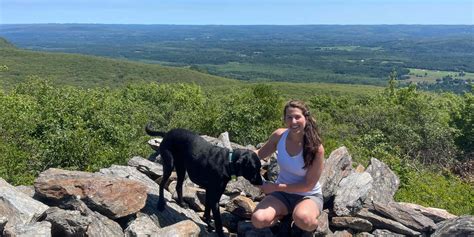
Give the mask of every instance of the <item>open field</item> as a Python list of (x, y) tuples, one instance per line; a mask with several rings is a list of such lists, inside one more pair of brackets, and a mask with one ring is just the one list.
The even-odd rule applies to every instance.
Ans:
[(450, 76), (453, 78), (455, 78), (467, 80), (469, 79), (474, 80), (474, 73), (465, 72), (465, 75), (461, 77), (459, 74), (460, 72), (451, 71), (431, 70), (425, 69), (409, 68), (410, 72), (409, 73), (410, 78), (405, 81), (407, 81), (416, 83), (421, 82), (436, 83), (436, 79), (440, 79), (446, 76)]

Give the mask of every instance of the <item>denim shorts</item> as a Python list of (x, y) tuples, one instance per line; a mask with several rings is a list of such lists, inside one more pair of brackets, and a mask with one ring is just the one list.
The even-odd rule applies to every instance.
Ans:
[(303, 200), (308, 199), (312, 200), (315, 204), (316, 203), (319, 209), (320, 213), (322, 212), (323, 208), (323, 198), (322, 194), (318, 193), (311, 195), (304, 196), (297, 194), (288, 193), (279, 191), (275, 191), (277, 192), (272, 192), (270, 195), (278, 199), (279, 200), (287, 207), (288, 213), (292, 213), (296, 205)]

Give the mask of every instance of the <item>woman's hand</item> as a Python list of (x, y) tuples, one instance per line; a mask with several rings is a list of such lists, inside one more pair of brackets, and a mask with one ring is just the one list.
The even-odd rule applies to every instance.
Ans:
[(267, 194), (277, 191), (278, 187), (278, 184), (266, 182), (266, 183), (262, 184), (264, 185), (259, 186), (259, 187), (263, 193)]

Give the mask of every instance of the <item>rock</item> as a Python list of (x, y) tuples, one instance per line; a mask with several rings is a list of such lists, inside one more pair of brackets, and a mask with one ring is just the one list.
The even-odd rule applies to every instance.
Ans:
[(181, 207), (173, 201), (172, 196), (168, 191), (164, 190), (164, 196), (167, 203), (165, 210), (163, 212), (159, 212), (157, 207), (159, 195), (159, 185), (152, 180), (147, 176), (136, 169), (132, 167), (114, 165), (109, 168), (100, 170), (101, 173), (130, 179), (138, 181), (146, 185), (148, 191), (147, 195), (148, 195), (146, 202), (145, 207), (138, 212), (137, 215), (148, 215), (158, 227), (162, 227), (171, 225), (181, 221), (190, 219), (199, 225), (204, 230), (206, 225), (195, 212), (185, 209)]
[(273, 233), (271, 232), (270, 228), (266, 228), (258, 229), (255, 228), (250, 221), (240, 221), (238, 224), (238, 230), (237, 232), (238, 236), (251, 237), (273, 237)]
[(363, 206), (367, 193), (371, 189), (373, 180), (371, 176), (366, 172), (362, 173), (354, 173), (348, 176), (341, 181), (335, 195), (334, 206), (333, 211), (339, 216), (347, 216), (352, 215), (359, 211)]
[[(184, 186), (183, 189), (183, 201), (187, 203), (191, 209), (192, 208), (195, 211), (200, 212), (204, 211), (205, 207), (204, 203), (205, 203), (205, 190), (200, 188), (188, 186)], [(173, 199), (177, 200), (177, 194), (175, 191), (172, 195)], [(203, 193), (204, 193), (204, 195), (199, 195), (198, 192)], [(202, 198), (199, 197), (202, 196)]]
[(321, 213), (317, 220), (318, 220), (318, 226), (314, 233), (314, 236), (324, 236), (330, 233), (329, 226), (329, 222), (328, 217), (327, 210), (326, 210), (322, 212)]
[(110, 218), (114, 219), (138, 212), (145, 205), (147, 194), (146, 186), (139, 182), (123, 178), (77, 171), (72, 171), (50, 168), (39, 175), (34, 184), (36, 192), (41, 196), (48, 199), (56, 201), (62, 201), (74, 197), (85, 201), (89, 208), (102, 214)]
[[(205, 135), (200, 136), (210, 143), (217, 146), (224, 147), (222, 141), (217, 138), (212, 137)], [(230, 143), (232, 149), (248, 149), (248, 147), (244, 146), (231, 142)]]
[(354, 171), (354, 172), (359, 173), (363, 173), (365, 171), (365, 167), (360, 164), (358, 164), (358, 165)]
[(352, 171), (352, 159), (346, 147), (341, 147), (331, 152), (329, 157), (324, 164), (324, 169), (320, 178), (319, 181), (322, 187), (322, 191), (324, 199), (324, 202), (326, 202), (336, 193), (336, 189), (343, 178), (349, 175)]
[(201, 231), (200, 227), (190, 220), (184, 220), (182, 221), (177, 223), (163, 228), (158, 230), (154, 232), (153, 236), (166, 237), (188, 236), (200, 236)]
[(139, 215), (136, 219), (131, 222), (125, 230), (125, 237), (133, 237), (150, 236), (154, 236), (156, 232), (160, 230), (161, 229), (157, 226), (156, 226), (152, 219), (149, 216), (145, 215)]
[(3, 232), (4, 228), (6, 225), (8, 221), (7, 217), (3, 216), (0, 216), (0, 236)]
[(407, 235), (399, 234), (395, 233), (388, 230), (382, 229), (378, 229), (372, 232), (373, 236), (378, 237), (404, 237)]
[(148, 160), (138, 156), (134, 157), (128, 161), (128, 165), (134, 167), (141, 172), (145, 174), (153, 180), (157, 179), (158, 177), (163, 175), (163, 168), (161, 164), (154, 162)]
[(240, 217), (250, 219), (253, 212), (256, 207), (256, 204), (250, 199), (246, 197), (242, 196), (237, 196), (229, 202), (226, 206), (226, 210)]
[(109, 219), (97, 212), (94, 212), (88, 209), (84, 212), (77, 210), (64, 210), (57, 207), (52, 207), (46, 211), (46, 215), (45, 220), (52, 224), (51, 232), (53, 236), (101, 236), (105, 237), (108, 236), (122, 236), (123, 234), (122, 229), (119, 224)]
[(229, 212), (225, 210), (223, 211), (221, 211), (221, 217), (223, 225), (224, 226), (230, 231), (233, 232), (237, 232), (238, 228), (238, 224), (242, 219), (242, 218)]
[(34, 187), (32, 186), (27, 186), (22, 185), (14, 187), (19, 191), (30, 197), (34, 199), (35, 191)]
[(259, 199), (263, 198), (264, 195), (259, 188), (251, 184), (249, 181), (242, 177), (237, 177), (237, 181), (230, 181), (227, 185), (224, 194), (228, 195), (237, 194), (242, 194), (249, 197), (253, 199)]
[(462, 216), (455, 218), (454, 218), (440, 222), (437, 225), (437, 229), (432, 235), (432, 237), (456, 236), (468, 236), (470, 237), (474, 235), (474, 216), (470, 215), (465, 215), (467, 216)]
[(49, 207), (41, 202), (37, 201), (23, 193), (19, 191), (13, 186), (6, 182), (4, 179), (0, 178), (0, 217), (6, 218), (7, 221), (6, 224), (4, 223), (5, 228), (12, 226), (22, 225), (34, 222), (38, 220), (41, 216)]
[(164, 138), (153, 138), (148, 141), (148, 143), (152, 149), (159, 152), (159, 148), (161, 143), (163, 139)]
[(51, 237), (51, 223), (50, 223), (46, 221), (41, 221), (43, 222), (37, 222), (33, 223), (16, 225), (16, 226), (9, 228), (5, 229), (5, 230), (2, 236), (9, 237), (27, 237), (36, 236), (47, 237)]
[(221, 147), (227, 148), (232, 150), (232, 148), (231, 143), (229, 139), (229, 135), (228, 132), (223, 132), (225, 133), (221, 133), (217, 139), (220, 142), (217, 145)]
[(373, 202), (373, 206), (375, 211), (379, 213), (383, 216), (396, 221), (414, 230), (422, 232), (433, 232), (436, 228), (436, 224), (432, 220), (418, 212), (412, 209), (398, 204), (394, 202), (382, 204), (383, 203)]
[(266, 176), (267, 176), (267, 181), (274, 182), (277, 180), (280, 170), (277, 160), (277, 154), (276, 152), (272, 154), (269, 159), (268, 164)]
[(397, 222), (377, 215), (373, 213), (369, 212), (367, 208), (364, 208), (356, 214), (356, 216), (367, 220), (371, 222), (374, 227), (378, 229), (387, 229), (392, 231), (396, 233), (407, 235), (420, 235), (421, 233), (413, 230)]
[(353, 236), (356, 237), (373, 237), (375, 236), (367, 232), (359, 232), (361, 233), (357, 233), (357, 234)]
[(382, 162), (374, 158), (372, 158), (369, 166), (366, 171), (372, 176), (373, 180), (372, 187), (369, 192), (367, 196), (366, 202), (375, 201), (381, 203), (387, 203), (393, 201), (393, 197), (397, 190), (400, 184), (400, 180), (399, 179), (394, 172), (390, 170), (388, 166)]
[(457, 216), (450, 213), (443, 209), (428, 207), (424, 207), (420, 205), (416, 204), (400, 202), (397, 203), (400, 205), (405, 206), (409, 208), (411, 208), (417, 211), (418, 211), (425, 216), (431, 219), (436, 223), (446, 220), (454, 218), (458, 217)]
[(350, 228), (359, 231), (363, 231), (368, 232), (372, 230), (372, 224), (367, 220), (361, 218), (353, 217), (333, 217), (331, 221), (331, 225), (336, 227), (343, 228)]
[(328, 234), (327, 237), (352, 237), (352, 234), (349, 232), (345, 230), (341, 231), (337, 231), (332, 234)]

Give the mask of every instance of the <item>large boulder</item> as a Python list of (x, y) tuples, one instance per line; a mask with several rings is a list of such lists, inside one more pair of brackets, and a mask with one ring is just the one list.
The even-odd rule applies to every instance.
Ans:
[(454, 215), (443, 209), (436, 208), (430, 207), (425, 207), (417, 204), (401, 202), (398, 202), (398, 204), (414, 210), (419, 212), (425, 216), (431, 219), (436, 223), (457, 217), (458, 216)]
[(137, 212), (144, 207), (147, 197), (147, 190), (146, 186), (139, 182), (123, 178), (85, 172), (64, 170), (51, 168), (41, 173), (34, 183), (36, 193), (41, 197), (60, 202), (74, 197), (84, 201), (92, 210), (97, 211), (110, 218), (114, 219), (132, 214)]
[(97, 212), (94, 212), (84, 207), (87, 211), (83, 212), (76, 210), (66, 210), (56, 207), (52, 207), (46, 211), (46, 215), (45, 220), (52, 224), (51, 233), (55, 236), (85, 236), (96, 237), (119, 236), (123, 236), (123, 231), (119, 224), (110, 219), (109, 219)]
[(329, 157), (324, 164), (324, 169), (320, 178), (319, 181), (322, 187), (322, 190), (325, 203), (335, 194), (340, 181), (344, 178), (348, 176), (352, 171), (352, 158), (349, 153), (346, 147), (341, 147), (331, 152)]
[(432, 235), (432, 237), (456, 236), (468, 236), (470, 237), (474, 235), (474, 216), (470, 215), (466, 215), (468, 216), (462, 216), (444, 221), (438, 223), (437, 225), (437, 229)]
[(383, 216), (396, 221), (414, 230), (422, 232), (433, 232), (436, 228), (436, 224), (432, 220), (418, 212), (412, 209), (396, 203), (395, 202), (387, 203), (383, 203), (373, 202), (374, 211), (382, 215)]
[(137, 215), (148, 215), (158, 227), (163, 227), (172, 225), (181, 221), (189, 219), (196, 223), (204, 230), (205, 224), (195, 212), (191, 210), (180, 207), (172, 198), (172, 195), (166, 190), (164, 190), (164, 197), (168, 204), (163, 212), (158, 211), (159, 185), (152, 180), (147, 176), (136, 169), (132, 167), (114, 165), (109, 168), (101, 169), (100, 173), (134, 180), (140, 182), (146, 186), (148, 191), (148, 196), (145, 207), (139, 211)]
[(399, 179), (394, 172), (390, 170), (388, 166), (382, 162), (374, 158), (372, 158), (369, 165), (365, 171), (372, 176), (373, 180), (372, 187), (367, 195), (366, 201), (375, 201), (381, 203), (387, 203), (393, 201), (393, 197), (397, 190), (400, 184), (400, 180)]
[(337, 190), (336, 189), (333, 211), (339, 216), (344, 216), (353, 215), (361, 209), (362, 209), (365, 199), (369, 190), (371, 189), (373, 180), (371, 176), (366, 172), (361, 173), (353, 173), (342, 180), (341, 181)]
[(371, 212), (366, 208), (364, 208), (356, 214), (356, 216), (367, 220), (371, 222), (374, 228), (379, 229), (384, 229), (392, 231), (396, 233), (405, 235), (416, 236), (420, 235), (421, 233), (411, 229), (398, 222), (382, 217)]
[[(4, 225), (6, 229), (11, 226), (21, 225), (34, 222), (38, 220), (41, 216), (49, 207), (42, 203), (19, 191), (13, 186), (6, 182), (4, 179), (0, 178), (0, 217), (5, 217), (7, 221)], [(0, 223), (0, 230), (2, 226)]]

